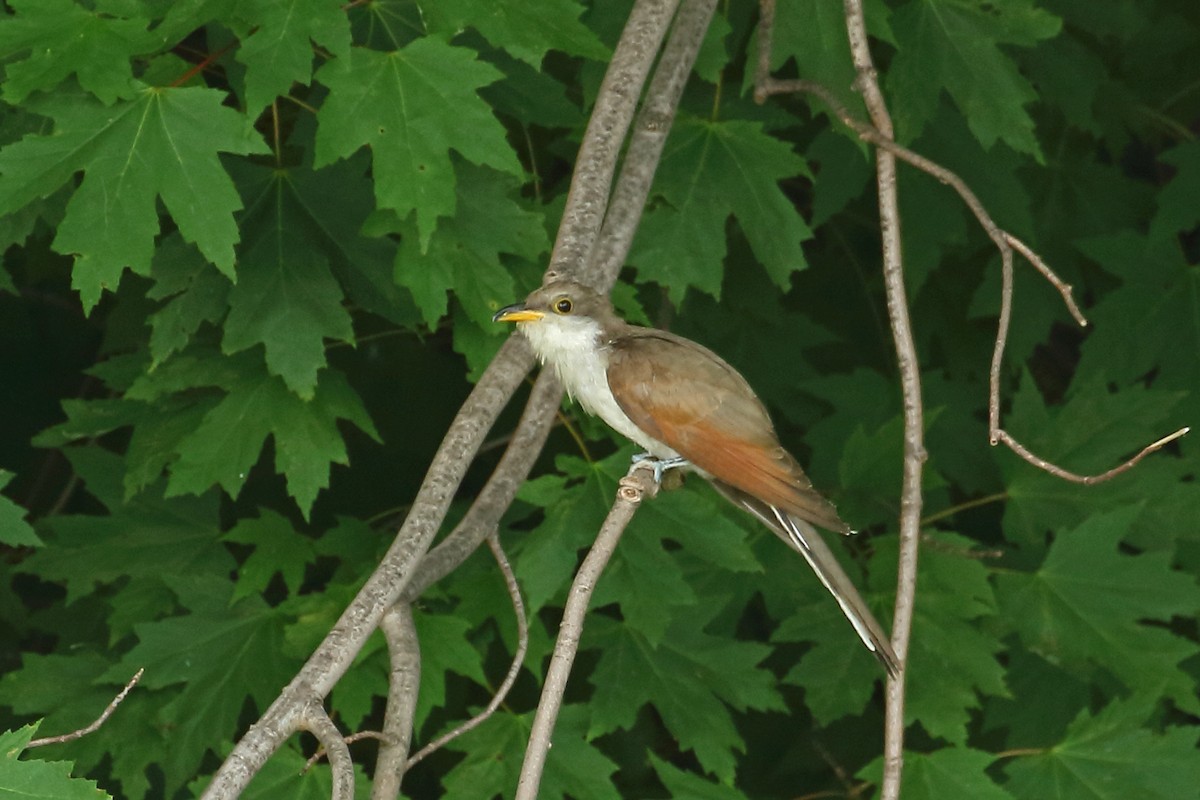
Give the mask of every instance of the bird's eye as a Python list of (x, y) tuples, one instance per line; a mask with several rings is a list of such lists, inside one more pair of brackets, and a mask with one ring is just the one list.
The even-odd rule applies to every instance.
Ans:
[(570, 298), (564, 296), (556, 300), (553, 307), (556, 312), (560, 314), (569, 314), (573, 309), (573, 303)]

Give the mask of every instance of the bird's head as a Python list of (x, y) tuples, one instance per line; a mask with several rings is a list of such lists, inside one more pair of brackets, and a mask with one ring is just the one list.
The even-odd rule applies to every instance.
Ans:
[(493, 317), (493, 321), (516, 323), (543, 361), (557, 362), (587, 349), (594, 349), (603, 333), (619, 323), (606, 296), (580, 283), (564, 279), (553, 279), (527, 297), (525, 301), (502, 308)]

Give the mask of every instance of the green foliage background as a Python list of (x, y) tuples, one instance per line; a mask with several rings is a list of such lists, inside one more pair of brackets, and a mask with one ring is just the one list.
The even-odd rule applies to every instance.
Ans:
[[(0, 485), (0, 720), (6, 721), (0, 787), (97, 797), (92, 781), (121, 797), (189, 797), (320, 640), (384, 549), (452, 413), (505, 334), (488, 317), (539, 282), (579, 139), (628, 6), (567, 0), (7, 0), (0, 25), (4, 112), (0, 122)], [(1199, 796), (1200, 491), (1195, 434), (1100, 487), (1068, 485), (986, 444), (987, 371), (998, 306), (998, 258), (956, 196), (906, 167), (900, 179), (908, 280), (928, 402), (927, 520), (910, 665), (905, 798), (1183, 798)], [(1200, 421), (1200, 11), (1193, 0), (1094, 3), (1077, 0), (873, 0), (867, 18), (900, 138), (965, 177), (1002, 225), (1030, 243), (1074, 286), (1093, 326), (1075, 329), (1055, 292), (1023, 264), (1003, 382), (1006, 427), (1041, 454), (1079, 472), (1102, 471), (1166, 432)], [(817, 107), (792, 97), (756, 107), (747, 93), (754, 5), (723, 3), (701, 54), (617, 298), (627, 314), (701, 339), (741, 367), (772, 408), (783, 435), (860, 534), (846, 556), (881, 616), (891, 606), (901, 445), (898, 390), (881, 286), (870, 154)], [(881, 673), (798, 558), (694, 482), (642, 509), (600, 586), (542, 790), (544, 798), (848, 796), (880, 775)], [(502, 714), (415, 769), (406, 787), (411, 797), (510, 795), (568, 578), (606, 508), (630, 450), (572, 408), (503, 532), (535, 617), (527, 666)], [(483, 553), (424, 597), (417, 614), (424, 660), (418, 743), (482, 707), (510, 658), (516, 629), (501, 580)], [(781, 0), (774, 68), (823, 81), (856, 108), (839, 1)], [(387, 663), (376, 642), (332, 694), (330, 706), (345, 731), (378, 727)], [(294, 739), (252, 787), (252, 797), (328, 797), (326, 768), (297, 774), (313, 743)], [(146, 679), (98, 734), (16, 758), (26, 741), (85, 725), (140, 666)], [(369, 769), (372, 743), (354, 749)]]

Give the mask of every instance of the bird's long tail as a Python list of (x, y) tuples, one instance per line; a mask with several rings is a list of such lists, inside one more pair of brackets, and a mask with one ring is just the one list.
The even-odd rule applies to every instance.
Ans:
[(899, 661), (886, 634), (818, 531), (811, 524), (772, 505), (762, 502), (731, 486), (714, 480), (713, 486), (734, 503), (755, 516), (805, 558), (821, 582), (830, 592), (864, 644), (879, 660), (893, 678), (899, 674)]

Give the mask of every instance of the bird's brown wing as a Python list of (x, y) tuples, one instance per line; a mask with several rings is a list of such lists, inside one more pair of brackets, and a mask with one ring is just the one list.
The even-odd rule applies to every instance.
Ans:
[(796, 462), (779, 443), (767, 412), (740, 374), (712, 352), (695, 343), (669, 333), (630, 326), (613, 342), (608, 365), (608, 382), (616, 402), (635, 424), (715, 479), (822, 528), (847, 534), (849, 530), (832, 505), (815, 490)]

